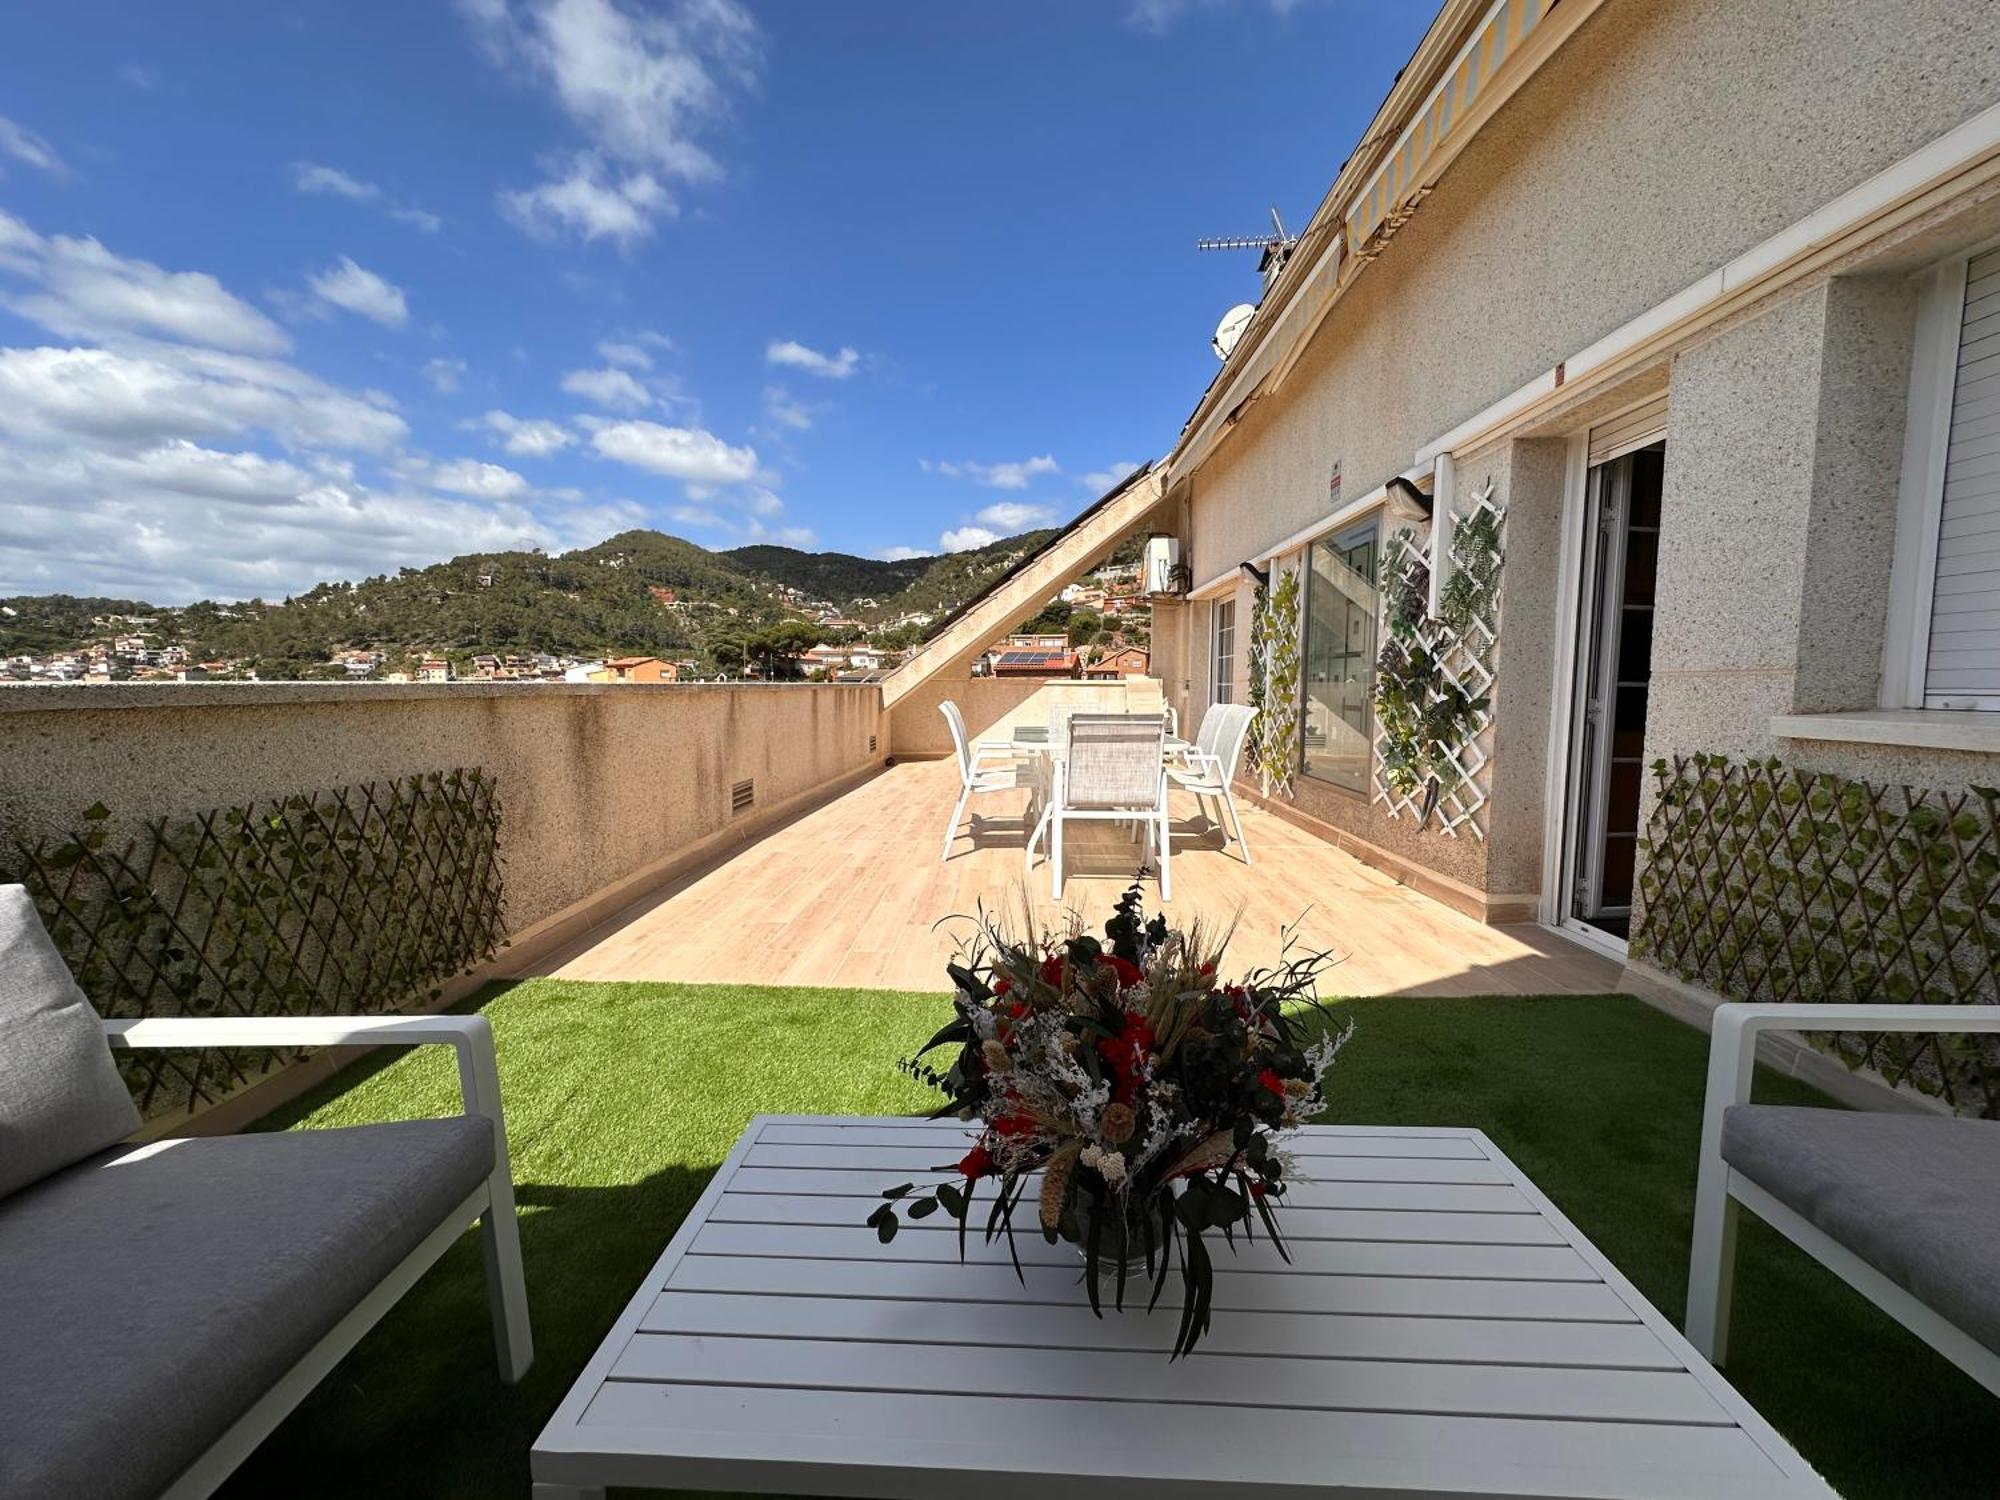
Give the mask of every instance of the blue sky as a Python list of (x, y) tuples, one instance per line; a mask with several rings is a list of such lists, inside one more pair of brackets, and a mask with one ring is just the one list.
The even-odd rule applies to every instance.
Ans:
[(1303, 223), (1428, 22), (1430, 4), (1321, 0), (1133, 0), (1007, 5), (729, 0), (443, 0), (134, 6), (78, 0), (0, 24), (0, 593), (66, 591), (152, 598), (279, 596), (323, 578), (364, 576), (476, 549), (585, 546), (626, 527), (651, 525), (718, 548), (761, 539), (875, 555), (944, 550), (1071, 516), (1124, 467), (1165, 451), (1214, 368), (1207, 338), (1222, 311), (1256, 295), (1253, 252), (1196, 254), (1196, 236), (1261, 231), (1271, 204)]

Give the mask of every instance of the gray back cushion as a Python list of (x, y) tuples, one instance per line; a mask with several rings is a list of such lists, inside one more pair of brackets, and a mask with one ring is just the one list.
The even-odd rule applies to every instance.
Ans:
[(0, 1197), (121, 1140), (140, 1125), (140, 1118), (114, 1063), (99, 1020), (51, 941), (24, 886), (0, 884)]

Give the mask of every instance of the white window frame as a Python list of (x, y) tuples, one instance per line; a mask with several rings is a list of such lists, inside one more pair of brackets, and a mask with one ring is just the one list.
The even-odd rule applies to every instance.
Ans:
[[(1237, 600), (1234, 593), (1211, 601), (1210, 608), (1209, 650), (1209, 684), (1208, 701), (1211, 705), (1232, 703), (1234, 699), (1235, 666), (1237, 655)], [(1228, 650), (1224, 651), (1225, 618), (1227, 622)]]
[[(1920, 295), (1915, 331), (1879, 704), (1886, 710), (1925, 710), (1928, 660), (1945, 475), (1968, 265), (1971, 260), (2000, 245), (1999, 237), (1960, 251), (1917, 276)], [(2000, 699), (1980, 699), (1976, 710), (2000, 710)]]

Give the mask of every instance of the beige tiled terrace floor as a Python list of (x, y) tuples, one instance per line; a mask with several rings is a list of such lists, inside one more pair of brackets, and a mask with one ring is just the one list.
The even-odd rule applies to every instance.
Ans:
[[(565, 978), (773, 984), (936, 990), (949, 987), (942, 968), (968, 924), (938, 919), (984, 906), (1017, 911), (1025, 888), (1043, 920), (1058, 916), (1044, 862), (1023, 882), (1023, 793), (976, 797), (948, 862), (939, 863), (939, 844), (958, 788), (955, 767), (943, 761), (900, 764), (709, 868), (667, 885), (533, 971)], [(1170, 921), (1238, 922), (1225, 965), (1230, 972), (1277, 962), (1286, 926), (1305, 944), (1333, 949), (1342, 959), (1320, 982), (1327, 994), (1603, 992), (1617, 988), (1618, 966), (1535, 927), (1488, 927), (1419, 895), (1310, 834), (1253, 808), (1244, 812), (1254, 865), (1203, 827), (1192, 799), (1177, 798)], [(1069, 832), (1063, 906), (1080, 910), (1096, 933), (1137, 866), (1137, 847), (1111, 824), (1085, 825)], [(1158, 888), (1149, 878), (1145, 890), (1151, 908)]]

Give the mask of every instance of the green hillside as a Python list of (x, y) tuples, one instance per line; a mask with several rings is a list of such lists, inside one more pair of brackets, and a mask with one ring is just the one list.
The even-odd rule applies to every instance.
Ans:
[[(1051, 534), (1037, 531), (965, 553), (895, 562), (760, 546), (718, 552), (651, 530), (633, 530), (558, 557), (531, 551), (479, 553), (353, 582), (325, 582), (282, 602), (198, 603), (176, 609), (127, 600), (32, 596), (0, 600), (0, 655), (39, 654), (86, 645), (108, 634), (95, 620), (111, 615), (152, 617), (146, 632), (158, 645), (183, 644), (195, 660), (241, 659), (267, 677), (329, 675), (329, 657), (338, 649), (379, 649), (395, 660), (427, 654), (534, 653), (581, 657), (623, 653), (684, 657), (741, 659), (730, 647), (798, 613), (778, 591), (783, 584), (873, 623), (912, 613), (948, 614)], [(653, 590), (672, 590), (671, 606)]]

